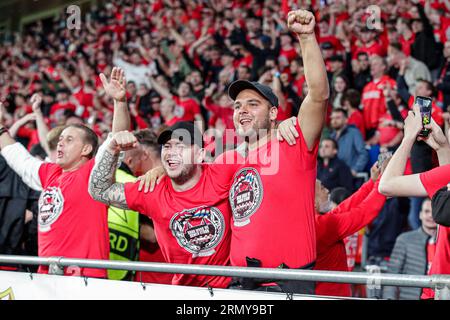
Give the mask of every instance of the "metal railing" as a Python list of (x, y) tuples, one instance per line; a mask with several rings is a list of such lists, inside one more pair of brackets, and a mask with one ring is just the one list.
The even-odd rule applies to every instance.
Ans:
[(407, 287), (430, 288), (435, 289), (435, 300), (450, 300), (450, 275), (437, 275), (427, 276), (372, 273), (327, 271), (269, 268), (234, 267), (226, 266), (194, 265), (162, 263), (136, 262), (130, 262), (107, 260), (78, 259), (59, 257), (37, 257), (4, 255), (0, 255), (0, 264), (40, 265), (49, 266), (49, 274), (63, 274), (64, 267), (73, 267), (153, 272), (162, 273), (174, 273), (233, 277), (256, 278), (279, 280), (296, 280), (341, 283), (360, 284), (375, 286), (394, 286)]

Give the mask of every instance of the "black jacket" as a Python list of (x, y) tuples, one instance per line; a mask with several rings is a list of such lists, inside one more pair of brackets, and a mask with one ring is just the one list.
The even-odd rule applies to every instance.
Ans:
[(432, 210), (433, 218), (436, 223), (446, 227), (450, 227), (450, 192), (446, 186), (437, 191), (434, 195), (432, 199)]
[(440, 74), (439, 72), (440, 77), (439, 79), (443, 81), (437, 85), (436, 88), (443, 93), (444, 103), (444, 112), (450, 104), (450, 63), (446, 61), (442, 64), (442, 65), (440, 69)]
[(329, 166), (325, 166), (322, 159), (318, 158), (317, 177), (328, 190), (330, 191), (337, 187), (343, 187), (352, 193), (353, 189), (353, 177), (350, 169), (343, 161), (336, 157), (331, 159), (328, 165)]
[(23, 183), (21, 179), (7, 164), (4, 158), (0, 155), (0, 254), (21, 254), (21, 244), (24, 232), (28, 229), (24, 225), (25, 210), (30, 209), (34, 211), (34, 215), (37, 216), (37, 207), (36, 203), (39, 197), (39, 193), (31, 189)]
[(421, 4), (417, 4), (418, 11), (423, 25), (423, 31), (417, 33), (414, 43), (411, 46), (411, 56), (425, 63), (430, 70), (433, 70), (439, 67), (442, 59), (442, 47), (435, 39), (434, 35), (433, 28), (428, 18), (425, 13), (423, 6)]

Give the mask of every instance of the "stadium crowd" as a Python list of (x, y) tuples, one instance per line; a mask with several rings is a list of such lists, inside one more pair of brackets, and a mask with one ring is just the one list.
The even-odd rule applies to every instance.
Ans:
[[(427, 275), (436, 249), (437, 225), (433, 219), (430, 199), (434, 193), (396, 193), (383, 184), (391, 197), (387, 199), (374, 191), (380, 183), (379, 178), (391, 156), (408, 137), (405, 122), (417, 96), (433, 97), (432, 118), (447, 136), (450, 120), (450, 0), (274, 1), (113, 0), (82, 13), (81, 29), (67, 28), (65, 12), (56, 19), (37, 21), (4, 41), (0, 49), (0, 118), (0, 124), (9, 129), (9, 133), (37, 158), (54, 162), (58, 157), (57, 146), (68, 126), (86, 125), (100, 138), (100, 144), (109, 139), (108, 134), (126, 130), (137, 130), (136, 138), (145, 148), (136, 153), (125, 152), (122, 168), (131, 180), (160, 165), (158, 136), (168, 128), (180, 123), (195, 121), (195, 130), (203, 131), (207, 163), (220, 156), (216, 134), (223, 134), (227, 151), (236, 147), (235, 125), (233, 121), (235, 106), (228, 93), (230, 85), (237, 80), (256, 81), (271, 88), (278, 102), (277, 122), (286, 124), (299, 113), (310, 91), (306, 77), (306, 58), (296, 37), (288, 25), (287, 15), (290, 10), (305, 9), (313, 12), (316, 23), (315, 33), (325, 65), (330, 90), (317, 161), (316, 210), (335, 214), (357, 208), (362, 220), (333, 235), (323, 235), (323, 246), (331, 246), (340, 240), (345, 242), (348, 271), (361, 264), (363, 234), (367, 236), (367, 263), (379, 265), (384, 271)], [(29, 190), (9, 171), (1, 156), (0, 199), (18, 198), (17, 202), (3, 204), (0, 219), (0, 253), (37, 255), (38, 191), (45, 185), (28, 183)], [(109, 228), (111, 252), (120, 257), (127, 256), (120, 250), (121, 236), (128, 240), (127, 259), (163, 262), (169, 253), (160, 250), (154, 232), (160, 223), (136, 214), (134, 231), (126, 234), (110, 216), (133, 213), (112, 200), (109, 212), (108, 227), (98, 222), (101, 229)], [(439, 152), (423, 140), (411, 145), (402, 175), (420, 174), (443, 164)], [(194, 284), (180, 276), (174, 282), (171, 275), (144, 273), (111, 273), (108, 278), (165, 283)], [(386, 288), (378, 297), (420, 299), (420, 290), (408, 290), (395, 293), (393, 288)], [(121, 108), (129, 109), (130, 123), (117, 123)], [(376, 206), (362, 218), (366, 198), (374, 199)], [(366, 295), (348, 288), (331, 292), (343, 295)], [(318, 223), (334, 230), (330, 222), (319, 219)], [(271, 203), (275, 208), (285, 204)], [(386, 158), (383, 170), (380, 162)]]

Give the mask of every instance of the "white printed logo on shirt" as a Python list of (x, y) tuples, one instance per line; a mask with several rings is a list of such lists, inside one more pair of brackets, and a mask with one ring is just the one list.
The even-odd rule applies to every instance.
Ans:
[(182, 247), (187, 251), (193, 254), (193, 258), (200, 257), (210, 256), (215, 253), (214, 248), (220, 243), (223, 238), (225, 226), (225, 221), (223, 215), (220, 210), (214, 207), (198, 207), (200, 208), (187, 209), (177, 213), (173, 216), (170, 222), (170, 228), (178, 243)]
[(380, 99), (381, 97), (381, 93), (380, 91), (372, 90), (374, 91), (369, 91), (364, 93), (363, 96), (362, 100), (376, 99)]
[(182, 106), (176, 105), (174, 109), (174, 113), (175, 117), (182, 118), (183, 118), (184, 114), (185, 114), (185, 110)]
[(39, 230), (43, 232), (47, 232), (51, 229), (51, 225), (58, 219), (62, 212), (64, 207), (64, 199), (62, 194), (60, 188), (56, 187), (49, 187), (42, 192), (38, 202), (39, 207), (39, 211), (38, 220)]
[(263, 189), (261, 179), (259, 173), (253, 168), (242, 168), (236, 175), (231, 189), (229, 195), (229, 201), (232, 209), (234, 224), (235, 226), (240, 227), (244, 226), (251, 222), (249, 218), (257, 211), (262, 201), (263, 195)]

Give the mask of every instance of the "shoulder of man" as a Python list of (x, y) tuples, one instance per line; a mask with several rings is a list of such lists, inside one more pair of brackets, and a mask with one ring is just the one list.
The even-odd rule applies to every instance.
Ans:
[(424, 237), (426, 238), (424, 233), (420, 230), (422, 229), (415, 229), (417, 230), (413, 230), (405, 232), (401, 234), (397, 237), (397, 241), (401, 241), (407, 244), (407, 245), (411, 243), (411, 241), (413, 241), (421, 238)]

